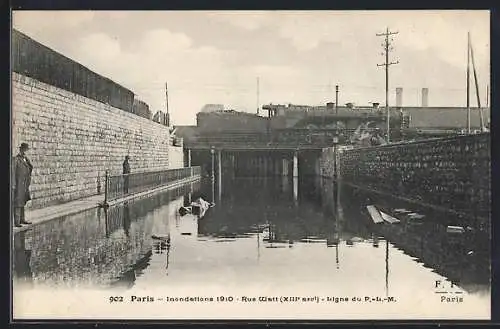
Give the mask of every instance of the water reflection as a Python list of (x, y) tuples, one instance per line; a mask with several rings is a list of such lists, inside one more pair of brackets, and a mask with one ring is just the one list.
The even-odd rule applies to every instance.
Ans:
[[(197, 185), (183, 187), (147, 198), (135, 200), (106, 210), (96, 209), (51, 221), (35, 226), (31, 230), (17, 233), (14, 237), (14, 274), (16, 282), (21, 282), (27, 275), (27, 270), (35, 283), (48, 283), (61, 286), (82, 286), (86, 285), (131, 287), (135, 281), (149, 265), (152, 253), (169, 252), (169, 241), (154, 241), (152, 237), (155, 234), (162, 236), (168, 232), (168, 217), (175, 214), (175, 208), (169, 209), (168, 205), (175, 200), (182, 200), (185, 194), (194, 190)], [(25, 248), (25, 239), (30, 241), (30, 249)]]
[[(483, 229), (479, 223), (475, 223), (473, 219), (462, 218), (451, 213), (430, 209), (394, 199), (353, 188), (343, 187), (342, 201), (344, 205), (348, 203), (354, 206), (349, 207), (349, 216), (354, 216), (355, 212), (362, 213), (365, 221), (377, 235), (384, 236), (399, 249), (434, 271), (448, 278), (456, 284), (469, 291), (489, 290), (490, 282), (490, 257), (489, 232)], [(373, 204), (383, 211), (395, 213), (394, 209), (408, 209), (415, 213), (421, 214), (425, 220), (421, 221), (413, 221), (403, 215), (397, 214), (402, 221), (398, 224), (392, 224), (374, 225), (363, 208), (368, 204)], [(460, 225), (471, 229), (462, 233), (454, 234), (447, 231), (447, 225)]]
[[(222, 199), (200, 219), (190, 214), (181, 217), (178, 210), (200, 196), (208, 201), (213, 194), (214, 182), (209, 178), (196, 186), (180, 189), (127, 203), (104, 211), (94, 210), (36, 226), (30, 231), (16, 235), (14, 272), (18, 280), (30, 277), (35, 282), (49, 282), (60, 285), (80, 285), (87, 284), (125, 288), (151, 284), (177, 285), (184, 282), (197, 282), (229, 284), (254, 284), (292, 285), (298, 282), (310, 282), (340, 289), (363, 285), (382, 294), (414, 286), (426, 287), (428, 293), (432, 293), (434, 279), (448, 278), (469, 292), (489, 290), (489, 245), (483, 231), (475, 230), (467, 234), (449, 235), (445, 225), (463, 220), (417, 207), (334, 183), (330, 180), (307, 176), (298, 181), (288, 177), (228, 179), (223, 178), (217, 193)], [(427, 220), (417, 224), (406, 221), (396, 224), (374, 225), (365, 210), (369, 203), (387, 211), (403, 207), (426, 215)], [(30, 247), (26, 247), (25, 239), (31, 240)]]
[(32, 279), (32, 272), (30, 263), (31, 259), (32, 250), (31, 249), (31, 241), (27, 239), (26, 231), (22, 231), (15, 235), (14, 236), (14, 247), (13, 268), (13, 272), (16, 277), (21, 281), (25, 283), (31, 283)]

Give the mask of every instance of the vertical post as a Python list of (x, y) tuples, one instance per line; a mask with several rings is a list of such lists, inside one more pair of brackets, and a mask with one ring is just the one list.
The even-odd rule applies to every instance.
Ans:
[(298, 159), (298, 150), (296, 150), (293, 155), (293, 190), (294, 202), (297, 207), (298, 204), (298, 186), (299, 182)]
[(257, 102), (256, 106), (257, 110), (257, 115), (261, 114), (260, 113), (260, 106), (259, 93), (260, 89), (259, 82), (259, 77), (257, 77)]
[(387, 118), (387, 142), (391, 141), (390, 140), (390, 119), (389, 100), (388, 102), (389, 94), (389, 65), (388, 67), (389, 59), (389, 41), (388, 28), (387, 31), (385, 46), (385, 65), (386, 63), (385, 70), (385, 90), (386, 95), (385, 98), (385, 102)]
[(337, 117), (338, 115), (338, 101), (339, 87), (340, 86), (336, 85), (336, 91), (335, 106), (335, 113)]
[(336, 255), (336, 268), (339, 269), (339, 241), (337, 241), (335, 245)]
[(337, 146), (338, 144), (338, 136), (334, 136), (333, 139), (333, 178), (337, 183), (338, 173), (337, 175), (338, 166)]
[(385, 284), (386, 296), (388, 296), (388, 291), (389, 285), (388, 286), (389, 279), (388, 281), (389, 273), (389, 248), (388, 241), (386, 238), (385, 261), (386, 268), (385, 275)]
[(295, 151), (293, 155), (293, 177), (297, 177), (299, 176), (298, 167), (298, 151)]
[(479, 87), (477, 75), (475, 64), (473, 48), (470, 39), (469, 40), (469, 45), (471, 58), (473, 71), (474, 81), (475, 81), (476, 93), (477, 102), (480, 118), (480, 125), (481, 131), (484, 131), (484, 124), (483, 113), (481, 105), (479, 90)]
[(170, 126), (170, 115), (169, 110), (168, 93), (168, 82), (165, 83), (165, 88), (166, 106), (166, 120), (167, 120), (166, 124), (169, 128)]
[(389, 36), (396, 34), (399, 32), (390, 32), (387, 27), (385, 33), (375, 34), (378, 36), (385, 36), (383, 45), (385, 56), (385, 64), (377, 64), (377, 66), (385, 66), (385, 77), (386, 97), (387, 127), (387, 142), (391, 141), (390, 140), (390, 116), (388, 96), (389, 90), (389, 65), (399, 64), (399, 61), (395, 62), (389, 62), (389, 58), (390, 44)]
[(191, 149), (188, 149), (187, 151), (188, 155), (187, 153), (188, 157), (188, 167), (191, 167)]
[(487, 85), (486, 88), (486, 108), (489, 108), (489, 85)]
[(211, 149), (211, 155), (212, 169), (211, 174), (212, 192), (212, 202), (215, 203), (215, 161), (214, 157), (215, 155), (215, 151), (213, 147)]
[(97, 179), (97, 194), (100, 195), (101, 193), (101, 180), (100, 175), (98, 170)]
[(108, 200), (108, 196), (109, 182), (109, 174), (107, 169), (105, 172), (105, 187), (104, 204), (106, 205)]
[(470, 126), (471, 122), (470, 103), (470, 32), (468, 32), (467, 47), (467, 68), (466, 75), (467, 81), (466, 86), (466, 90), (467, 96), (466, 94), (467, 115), (467, 131), (469, 135), (471, 132), (471, 128)]
[(218, 150), (218, 164), (217, 173), (218, 185), (218, 189), (219, 203), (221, 199), (222, 187), (222, 151), (220, 150)]
[(293, 177), (293, 193), (294, 201), (295, 205), (297, 205), (298, 199), (298, 190), (299, 178), (297, 177)]

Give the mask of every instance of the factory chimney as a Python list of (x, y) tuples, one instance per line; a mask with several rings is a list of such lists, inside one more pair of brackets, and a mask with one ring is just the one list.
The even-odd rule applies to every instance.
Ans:
[(428, 106), (429, 88), (422, 88), (422, 102), (421, 106), (425, 108), (425, 107), (429, 107)]
[(403, 97), (403, 88), (399, 87), (397, 88), (396, 89), (396, 107), (402, 107)]

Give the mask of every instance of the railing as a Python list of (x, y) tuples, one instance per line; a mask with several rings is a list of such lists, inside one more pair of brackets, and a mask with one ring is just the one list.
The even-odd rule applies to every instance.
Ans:
[(201, 167), (186, 167), (184, 168), (180, 168), (161, 171), (144, 172), (118, 175), (112, 175), (106, 174), (105, 181), (105, 204), (111, 201), (130, 195), (143, 192), (167, 185), (190, 177), (199, 176), (201, 173)]

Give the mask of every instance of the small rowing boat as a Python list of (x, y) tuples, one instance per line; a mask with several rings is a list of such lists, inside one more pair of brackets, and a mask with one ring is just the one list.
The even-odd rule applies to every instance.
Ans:
[(383, 218), (382, 218), (380, 213), (375, 206), (371, 205), (369, 205), (366, 207), (370, 216), (372, 220), (375, 224), (379, 224), (384, 222)]
[(395, 224), (400, 223), (400, 220), (384, 212), (380, 211), (379, 211), (381, 216), (383, 219), (385, 221), (391, 224)]

